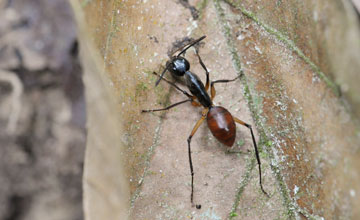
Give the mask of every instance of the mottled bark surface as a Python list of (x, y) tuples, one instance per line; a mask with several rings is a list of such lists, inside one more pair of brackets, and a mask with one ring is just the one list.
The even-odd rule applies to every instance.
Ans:
[[(130, 1), (80, 1), (87, 32), (101, 58), (99, 73), (103, 87), (107, 89), (114, 100), (115, 124), (121, 127), (117, 136), (112, 138), (114, 145), (100, 148), (101, 154), (88, 157), (85, 166), (85, 211), (88, 219), (99, 219), (98, 212), (94, 218), (95, 207), (101, 207), (104, 200), (112, 205), (107, 206), (108, 211), (117, 210), (118, 199), (125, 199), (130, 207), (130, 219), (184, 219), (188, 218), (211, 219), (270, 219), (317, 218), (356, 219), (360, 217), (359, 208), (359, 159), (358, 88), (355, 84), (359, 82), (359, 22), (349, 2), (321, 1), (268, 1), (264, 2), (244, 1)], [(201, 210), (192, 209), (190, 202), (190, 177), (186, 140), (196, 122), (201, 117), (201, 109), (186, 103), (164, 113), (140, 114), (141, 109), (160, 108), (187, 98), (162, 82), (154, 89), (155, 78), (151, 73), (163, 69), (168, 58), (167, 54), (177, 43), (188, 37), (196, 38), (207, 34), (198, 51), (210, 72), (210, 80), (231, 79), (243, 73), (239, 80), (231, 83), (217, 85), (216, 104), (224, 106), (235, 116), (253, 125), (260, 148), (265, 189), (270, 193), (270, 199), (263, 195), (258, 184), (259, 178), (250, 133), (246, 128), (238, 127), (236, 144), (232, 150), (241, 153), (229, 153), (211, 134), (204, 123), (192, 140), (193, 161), (195, 173), (195, 202), (203, 204)], [(130, 187), (130, 197), (123, 198), (126, 193), (117, 193), (117, 183), (123, 186), (114, 164), (122, 165), (126, 166), (126, 181)], [(192, 70), (204, 80), (205, 74), (191, 49), (185, 56), (190, 61)], [(112, 134), (101, 130), (97, 123), (89, 123), (89, 135)], [(98, 181), (97, 174), (101, 170), (107, 171), (106, 180), (95, 187), (90, 180)], [(95, 170), (89, 169), (95, 162), (99, 167)], [(101, 116), (90, 113), (89, 119)], [(86, 150), (93, 151), (97, 144)], [(115, 155), (103, 158), (103, 154)], [(100, 129), (101, 133), (91, 132)]]

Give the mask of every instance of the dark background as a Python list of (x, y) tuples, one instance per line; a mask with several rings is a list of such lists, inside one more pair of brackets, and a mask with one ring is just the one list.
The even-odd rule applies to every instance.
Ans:
[(0, 219), (6, 220), (72, 219), (83, 219), (82, 206), (82, 172), (85, 143), (85, 126), (86, 118), (81, 69), (78, 58), (78, 46), (76, 36), (76, 28), (70, 6), (66, 0), (7, 0), (0, 2)]

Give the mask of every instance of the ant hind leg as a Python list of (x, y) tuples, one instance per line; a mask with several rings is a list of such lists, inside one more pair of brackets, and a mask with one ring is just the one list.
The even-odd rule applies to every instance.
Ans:
[(240, 124), (246, 127), (250, 130), (252, 138), (254, 149), (255, 147), (255, 153), (258, 165), (259, 175), (259, 181), (260, 187), (263, 193), (268, 197), (269, 197), (268, 193), (263, 189), (262, 180), (261, 167), (261, 163), (257, 146), (255, 139), (255, 138), (251, 125), (246, 123), (239, 119), (235, 117), (233, 117), (235, 122)]

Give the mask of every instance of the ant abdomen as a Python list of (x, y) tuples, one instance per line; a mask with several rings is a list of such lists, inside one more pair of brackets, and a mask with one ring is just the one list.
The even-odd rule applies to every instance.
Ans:
[(207, 124), (213, 135), (215, 137), (222, 143), (227, 146), (231, 147), (234, 143), (236, 136), (236, 126), (233, 118), (230, 112), (226, 109), (220, 106), (214, 106), (209, 109), (209, 111), (207, 115)]

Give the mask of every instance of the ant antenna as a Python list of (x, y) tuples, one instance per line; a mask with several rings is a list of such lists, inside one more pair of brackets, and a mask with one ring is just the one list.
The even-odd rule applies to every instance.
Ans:
[(163, 76), (169, 67), (171, 63), (170, 61), (166, 66), (162, 73), (160, 75), (158, 80), (156, 81), (155, 86), (156, 87), (159, 83), (163, 77)]
[[(187, 50), (191, 47), (205, 38), (207, 37), (205, 35), (199, 38), (200, 39), (195, 40), (186, 46), (185, 49), (184, 49), (175, 57), (177, 58), (182, 54), (186, 52), (186, 50)], [(155, 86), (156, 87), (159, 83), (163, 77), (163, 76), (169, 67), (171, 63), (170, 61), (166, 66), (162, 73), (160, 75), (159, 79), (156, 81)]]
[(186, 48), (181, 51), (177, 56), (178, 57), (182, 54), (186, 52), (186, 50), (190, 48), (191, 47), (205, 38), (207, 37), (205, 35), (203, 36), (189, 44)]

